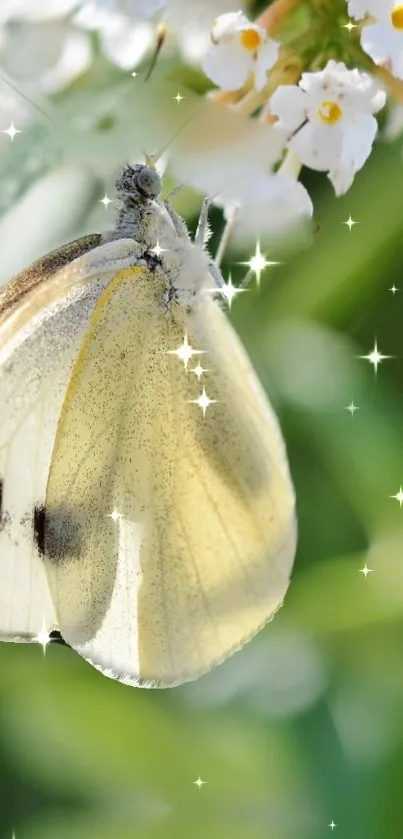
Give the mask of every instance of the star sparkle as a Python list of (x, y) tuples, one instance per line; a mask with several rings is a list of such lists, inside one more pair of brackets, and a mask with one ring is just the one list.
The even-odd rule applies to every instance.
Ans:
[(334, 824), (333, 818), (331, 822), (328, 826), (331, 828), (332, 832), (336, 826), (337, 828), (337, 824), (335, 822)]
[(109, 517), (115, 522), (117, 522), (120, 521), (123, 517), (124, 516), (115, 509), (111, 513), (106, 516)]
[(217, 401), (210, 399), (207, 395), (204, 387), (202, 394), (195, 400), (190, 400), (192, 403), (197, 404), (201, 408), (203, 413), (203, 417), (205, 417), (206, 411), (209, 406)]
[(398, 289), (393, 283), (393, 286), (389, 289), (394, 296), (396, 292), (399, 291), (399, 287)]
[(265, 268), (276, 265), (280, 264), (279, 262), (271, 261), (267, 261), (265, 257), (262, 253), (260, 249), (260, 242), (257, 240), (256, 245), (255, 253), (248, 262), (244, 262), (238, 263), (248, 267), (250, 271), (254, 273), (256, 277), (256, 280), (258, 287), (260, 283), (261, 274)]
[(247, 290), (247, 289), (237, 287), (232, 284), (232, 279), (230, 274), (229, 278), (227, 283), (224, 283), (224, 286), (219, 289), (219, 290), (228, 303), (228, 307), (231, 308), (232, 302), (235, 297), (239, 294)]
[(223, 284), (222, 286), (217, 286), (213, 288), (206, 289), (206, 291), (213, 293), (213, 294), (220, 293), (223, 298), (227, 301), (229, 309), (231, 308), (232, 302), (235, 297), (239, 294), (248, 290), (249, 289), (238, 287), (233, 285), (231, 275), (229, 275), (228, 282)]
[(197, 377), (200, 381), (200, 379), (203, 374), (204, 373), (209, 372), (209, 370), (205, 368), (204, 369), (200, 363), (190, 370), (197, 376)]
[(178, 106), (180, 103), (185, 97), (181, 96), (181, 95), (178, 90), (178, 92), (177, 95), (173, 97), (177, 102)]
[(350, 20), (345, 24), (341, 27), (347, 29), (350, 35), (353, 29), (357, 28), (357, 24), (353, 24), (351, 20)]
[(360, 573), (362, 573), (363, 574), (366, 579), (368, 575), (368, 574), (372, 572), (374, 570), (369, 568), (368, 569), (366, 563), (362, 569), (360, 569)]
[(6, 129), (1, 130), (1, 133), (3, 133), (7, 134), (10, 138), (12, 142), (13, 142), (16, 135), (20, 133), (22, 133), (20, 129), (18, 129), (15, 127), (13, 122), (11, 122), (9, 127)]
[(342, 223), (349, 227), (349, 231), (351, 232), (352, 227), (357, 224), (358, 224), (358, 222), (352, 219), (351, 214), (348, 219)]
[(183, 344), (179, 348), (175, 350), (167, 351), (167, 354), (177, 355), (183, 362), (186, 370), (187, 369), (189, 361), (194, 355), (204, 353), (204, 351), (194, 349), (189, 345), (187, 335), (184, 336)]
[(398, 501), (400, 508), (402, 508), (403, 502), (403, 490), (401, 486), (400, 485), (399, 490), (395, 495), (390, 496), (390, 498), (396, 499)]
[(151, 249), (151, 253), (155, 254), (158, 257), (164, 252), (168, 250), (169, 249), (161, 247), (158, 240), (155, 246)]
[(136, 73), (138, 72), (133, 71), (131, 74), (134, 79), (138, 74)]
[(33, 640), (42, 646), (44, 656), (46, 653), (46, 648), (51, 640), (49, 631), (46, 627), (45, 619), (43, 617), (42, 626), (38, 633)]
[(106, 192), (104, 196), (102, 199), (101, 198), (99, 203), (101, 203), (104, 205), (105, 209), (106, 211), (107, 209), (109, 204), (112, 203), (113, 203), (111, 199), (110, 200)]
[(358, 409), (359, 411), (359, 406), (356, 406), (352, 400), (350, 404), (347, 406), (345, 406), (345, 410), (349, 411), (352, 417), (354, 414)]
[(202, 786), (206, 784), (207, 782), (201, 779), (200, 776), (199, 776), (197, 780), (193, 781), (192, 783), (197, 786), (199, 790), (200, 790)]
[(377, 342), (375, 339), (374, 348), (369, 354), (359, 356), (359, 358), (366, 360), (374, 366), (375, 375), (376, 375), (379, 364), (384, 360), (392, 358), (388, 355), (383, 355), (378, 349)]

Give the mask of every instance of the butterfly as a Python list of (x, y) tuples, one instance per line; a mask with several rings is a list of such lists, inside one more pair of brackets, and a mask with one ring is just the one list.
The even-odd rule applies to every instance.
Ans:
[(0, 640), (33, 641), (42, 627), (59, 632), (65, 642), (105, 675), (136, 686), (170, 687), (195, 679), (236, 651), (270, 620), (282, 603), (288, 586), (296, 547), (295, 499), (283, 439), (275, 416), (239, 340), (211, 290), (223, 286), (222, 273), (205, 248), (208, 202), (204, 203), (196, 238), (192, 242), (184, 221), (161, 196), (162, 182), (151, 157), (143, 164), (123, 167), (116, 184), (120, 207), (114, 229), (106, 234), (87, 236), (47, 254), (0, 289)]

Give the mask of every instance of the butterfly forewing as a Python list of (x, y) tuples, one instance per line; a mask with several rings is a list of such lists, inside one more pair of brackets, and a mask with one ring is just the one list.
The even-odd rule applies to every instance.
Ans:
[[(285, 595), (295, 548), (294, 498), (279, 430), (236, 336), (213, 300), (205, 300), (190, 315), (182, 306), (163, 307), (165, 280), (159, 272), (136, 268), (118, 272), (97, 302), (71, 376), (60, 417), (46, 494), (45, 562), (61, 631), (67, 641), (103, 672), (137, 684), (172, 685), (197, 677), (243, 644), (273, 615)], [(195, 348), (206, 352), (205, 388), (212, 402), (204, 412), (197, 402), (201, 389), (199, 381), (172, 352), (183, 343), (185, 333)]]
[(29, 640), (36, 636), (44, 625), (49, 629), (58, 624), (43, 564), (46, 484), (57, 425), (71, 371), (96, 300), (109, 278), (105, 272), (90, 273), (86, 262), (84, 271), (82, 258), (69, 262), (95, 245), (100, 237), (87, 237), (79, 243), (73, 243), (41, 260), (2, 289), (0, 296), (0, 463), (0, 638), (8, 640)]

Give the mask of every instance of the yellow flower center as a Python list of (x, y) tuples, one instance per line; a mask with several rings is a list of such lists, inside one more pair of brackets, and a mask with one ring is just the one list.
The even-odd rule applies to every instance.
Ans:
[(321, 119), (325, 122), (330, 125), (334, 125), (341, 119), (342, 115), (342, 110), (338, 104), (334, 102), (330, 101), (323, 101), (321, 104), (318, 112)]
[(259, 48), (262, 42), (262, 39), (260, 33), (254, 29), (246, 29), (242, 31), (240, 37), (240, 41), (243, 47), (252, 52)]
[(399, 30), (403, 30), (403, 5), (398, 5), (392, 10), (391, 15), (391, 20), (393, 27)]

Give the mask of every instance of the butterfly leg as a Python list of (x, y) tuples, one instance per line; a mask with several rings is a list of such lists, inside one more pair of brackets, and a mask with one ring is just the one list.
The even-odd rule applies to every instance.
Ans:
[(238, 211), (238, 207), (234, 204), (226, 215), (226, 221), (219, 243), (215, 259), (216, 264), (219, 266), (222, 260), (230, 238), (234, 228)]
[(208, 218), (209, 208), (212, 201), (212, 196), (206, 196), (203, 201), (195, 237), (195, 244), (203, 248), (208, 239), (210, 231)]
[(220, 269), (214, 259), (209, 262), (209, 272), (216, 284), (218, 288), (222, 288), (225, 285), (222, 273)]
[(170, 203), (170, 199), (182, 189), (183, 185), (181, 184), (172, 190), (167, 196), (164, 202), (164, 205), (167, 211), (174, 226), (176, 234), (183, 239), (189, 239), (189, 235), (187, 227), (184, 221), (176, 212), (173, 208)]

